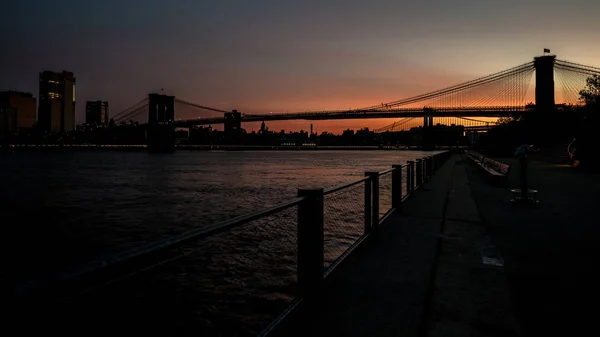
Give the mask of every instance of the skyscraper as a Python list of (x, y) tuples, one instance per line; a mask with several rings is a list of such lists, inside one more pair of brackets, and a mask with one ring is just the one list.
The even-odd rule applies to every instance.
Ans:
[(86, 123), (88, 124), (103, 125), (107, 125), (109, 121), (109, 109), (108, 102), (104, 101), (86, 101)]
[(45, 132), (65, 132), (74, 130), (75, 126), (75, 78), (73, 73), (65, 71), (60, 73), (49, 71), (43, 71), (39, 77), (39, 95), (38, 124)]

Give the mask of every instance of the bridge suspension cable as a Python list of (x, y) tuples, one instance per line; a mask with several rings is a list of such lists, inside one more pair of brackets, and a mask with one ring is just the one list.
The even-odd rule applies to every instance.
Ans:
[(566, 69), (588, 75), (600, 75), (600, 68), (571, 62), (562, 60), (556, 60), (555, 63), (555, 68), (560, 67), (558, 68)]
[(470, 118), (458, 116), (456, 118), (473, 122), (478, 123), (486, 124), (491, 123), (490, 121), (486, 121)]
[(137, 117), (142, 115), (148, 112), (148, 104), (146, 104), (132, 111), (127, 114), (120, 117), (116, 119), (112, 119), (117, 123), (126, 122), (126, 121), (133, 120)]
[(131, 106), (112, 117), (112, 119), (116, 121), (121, 119), (133, 111), (135, 111), (141, 107), (142, 106), (147, 106), (148, 102), (148, 98), (147, 97)]
[(414, 120), (417, 117), (414, 117), (410, 118), (403, 118), (389, 125), (382, 127), (378, 129), (374, 130), (374, 132), (378, 133), (390, 131), (395, 131), (395, 129), (399, 126), (405, 125), (406, 124)]
[(495, 101), (502, 100), (503, 105), (522, 105), (535, 68), (533, 61), (528, 63), (477, 79), (428, 93), (382, 104), (366, 107), (359, 110), (365, 110), (378, 109), (382, 107), (394, 107), (416, 103), (427, 102), (431, 102), (433, 106), (480, 106)]
[(188, 106), (196, 108), (201, 109), (218, 112), (224, 113), (231, 112), (225, 110), (209, 107), (197, 104), (179, 99), (175, 98), (175, 101), (178, 103)]
[(557, 81), (562, 94), (562, 103), (576, 105), (582, 103), (580, 99), (580, 91), (585, 88), (588, 78), (594, 75), (600, 75), (600, 68), (578, 64), (562, 60), (556, 60), (555, 65), (555, 72)]
[[(586, 76), (581, 76), (581, 74), (572, 72), (571, 71), (559, 68), (556, 68), (555, 71), (557, 83), (562, 95), (562, 103), (571, 104), (579, 104), (579, 91), (585, 86)], [(561, 101), (559, 101), (557, 96), (557, 103)]]
[[(314, 112), (291, 112), (290, 115), (324, 115), (336, 113), (346, 113), (351, 114), (357, 112), (386, 111), (403, 106), (420, 103), (432, 108), (462, 108), (475, 107), (479, 108), (486, 107), (492, 107), (496, 108), (500, 106), (507, 108), (524, 107), (526, 96), (535, 69), (533, 61), (494, 74), (428, 93), (378, 105), (374, 105), (358, 109), (338, 110), (326, 110)], [(248, 117), (252, 116), (259, 117), (263, 115), (259, 114), (246, 115)], [(216, 109), (212, 109), (216, 111), (223, 111)]]
[[(309, 119), (313, 120), (357, 118), (388, 118), (388, 116), (413, 116), (429, 107), (440, 113), (456, 113), (456, 122), (483, 123), (488, 124), (493, 122), (472, 119), (468, 119), (461, 116), (477, 116), (472, 112), (483, 113), (478, 116), (497, 116), (523, 112), (527, 110), (526, 102), (535, 69), (533, 61), (506, 70), (473, 80), (427, 93), (390, 102), (357, 109), (312, 111), (270, 114), (242, 114), (242, 120), (247, 121), (258, 121), (264, 118), (274, 120)], [(600, 68), (588, 66), (561, 60), (555, 60), (555, 68), (558, 83), (563, 89), (563, 101), (568, 102), (576, 102), (585, 80), (584, 76), (600, 74)], [(226, 113), (230, 111), (200, 105), (176, 98), (176, 103), (195, 108), (222, 113)], [(179, 120), (183, 123), (223, 123), (223, 117), (210, 117)], [(378, 130), (392, 129), (415, 121), (411, 118), (398, 121)]]

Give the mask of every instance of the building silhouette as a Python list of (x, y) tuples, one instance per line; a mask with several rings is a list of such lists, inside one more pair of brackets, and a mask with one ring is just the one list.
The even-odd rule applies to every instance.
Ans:
[(6, 136), (16, 134), (17, 126), (16, 109), (10, 106), (6, 105), (0, 105), (0, 136)]
[(31, 93), (12, 91), (2, 91), (0, 94), (0, 106), (5, 107), (9, 107), (15, 110), (9, 114), (16, 114), (11, 118), (16, 119), (8, 124), (12, 124), (13, 133), (16, 131), (26, 131), (32, 129), (36, 122), (36, 100)]
[(109, 106), (108, 102), (104, 101), (86, 101), (86, 124), (101, 125), (107, 125), (109, 121)]
[(65, 71), (61, 72), (44, 71), (39, 74), (39, 96), (38, 123), (41, 129), (48, 133), (73, 131), (75, 128), (75, 78), (73, 73)]

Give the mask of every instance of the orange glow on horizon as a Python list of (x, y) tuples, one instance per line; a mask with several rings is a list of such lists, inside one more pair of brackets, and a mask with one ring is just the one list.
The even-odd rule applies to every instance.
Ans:
[[(316, 92), (313, 96), (308, 93), (304, 100), (297, 97), (286, 99), (281, 98), (269, 100), (264, 100), (258, 97), (233, 104), (237, 110), (243, 113), (258, 114), (279, 113), (310, 112), (337, 110), (350, 110), (373, 106), (381, 106), (385, 108), (385, 104), (397, 99), (407, 98), (455, 85), (470, 80), (457, 76), (448, 76), (444, 78), (436, 78), (436, 83), (414, 82), (414, 87), (408, 88), (401, 83), (397, 86), (405, 90), (391, 93), (389, 88), (379, 91), (375, 91), (367, 89), (352, 96), (332, 94), (330, 98), (322, 91)], [(303, 120), (279, 121), (267, 121), (266, 124), (269, 130), (279, 132), (283, 129), (287, 132), (309, 131), (312, 123), (313, 131), (318, 133), (327, 132), (340, 135), (346, 129), (358, 130), (366, 127), (372, 130), (384, 127), (401, 120), (401, 118), (381, 118), (376, 119), (322, 120), (317, 121)], [(497, 98), (501, 93), (490, 93), (490, 99), (476, 99), (472, 100), (479, 103), (466, 106), (514, 106), (516, 101), (520, 101), (522, 105), (535, 102), (535, 76), (533, 76), (526, 92), (522, 99), (515, 97), (508, 99), (493, 99), (494, 94)], [(560, 104), (574, 104), (573, 99), (562, 92), (559, 78), (555, 74), (555, 103)], [(444, 100), (422, 102), (404, 105), (396, 108), (417, 108), (443, 106)], [(242, 127), (249, 132), (260, 130), (260, 122), (255, 123), (243, 123)], [(477, 117), (472, 119), (482, 120), (494, 123), (498, 118)], [(422, 124), (422, 118), (417, 118), (409, 125)], [(223, 110), (231, 109), (231, 106), (217, 106)], [(222, 115), (219, 113), (211, 113), (214, 117)], [(223, 126), (213, 126), (219, 131)], [(449, 107), (453, 107), (451, 102)]]

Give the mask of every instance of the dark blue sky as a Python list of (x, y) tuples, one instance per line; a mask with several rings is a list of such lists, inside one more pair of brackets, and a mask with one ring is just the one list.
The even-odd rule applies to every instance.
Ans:
[[(562, 59), (600, 66), (600, 19), (600, 2), (595, 0), (487, 0), (357, 1), (351, 0), (317, 1), (186, 1), (127, 0), (83, 1), (59, 0), (52, 1), (11, 0), (0, 22), (2, 41), (0, 89), (13, 89), (32, 92), (37, 96), (37, 75), (42, 70), (71, 70), (77, 77), (77, 122), (83, 122), (83, 110), (86, 100), (109, 100), (112, 115), (143, 98), (147, 93), (162, 89), (183, 99), (217, 107), (252, 112), (356, 107), (394, 100), (485, 75), (527, 62), (548, 47)], [(349, 121), (342, 125), (361, 127), (365, 121)]]

